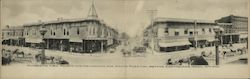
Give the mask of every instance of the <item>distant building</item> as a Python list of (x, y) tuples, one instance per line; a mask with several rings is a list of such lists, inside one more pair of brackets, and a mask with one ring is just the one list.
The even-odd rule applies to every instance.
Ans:
[(23, 46), (25, 42), (24, 38), (23, 37), (23, 32), (24, 28), (20, 26), (7, 26), (7, 28), (2, 29), (2, 44), (8, 45)]
[(217, 24), (225, 29), (223, 36), (223, 44), (236, 43), (242, 42), (246, 42), (248, 38), (248, 18), (246, 17), (232, 15), (228, 15), (230, 16), (223, 17), (217, 20), (216, 21)]
[(213, 30), (214, 27), (217, 26), (215, 22), (213, 21), (200, 20), (188, 19), (168, 18), (157, 18), (153, 23), (153, 24), (148, 27), (144, 30), (144, 45), (152, 48), (157, 51), (168, 52), (174, 51), (185, 50), (190, 48), (190, 46), (195, 47), (199, 47), (212, 46), (214, 45), (215, 35), (214, 31)]

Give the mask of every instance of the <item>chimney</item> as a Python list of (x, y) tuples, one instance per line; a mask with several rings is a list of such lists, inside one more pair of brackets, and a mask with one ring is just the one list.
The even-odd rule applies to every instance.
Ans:
[(9, 25), (6, 25), (7, 28), (9, 28)]

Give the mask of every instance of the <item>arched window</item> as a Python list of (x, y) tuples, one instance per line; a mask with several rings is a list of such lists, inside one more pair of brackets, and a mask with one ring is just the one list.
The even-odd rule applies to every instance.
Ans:
[(51, 35), (53, 35), (52, 28), (51, 30)]
[(93, 35), (95, 35), (95, 27), (93, 27)]
[(79, 28), (77, 28), (77, 33), (79, 36), (80, 33)]
[(64, 36), (66, 34), (66, 30), (64, 28)]
[(185, 29), (184, 32), (184, 34), (188, 34), (188, 29)]

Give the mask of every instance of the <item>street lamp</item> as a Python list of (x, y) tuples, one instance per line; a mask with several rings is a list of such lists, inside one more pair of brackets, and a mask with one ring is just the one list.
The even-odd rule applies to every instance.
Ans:
[(224, 29), (218, 26), (215, 27), (213, 29), (215, 33), (215, 45), (216, 59), (216, 65), (219, 65), (219, 47), (220, 43), (222, 40), (221, 38), (221, 41), (219, 40), (221, 36), (221, 34), (223, 30)]
[(42, 36), (42, 55), (41, 53), (42, 57), (41, 56), (42, 59), (41, 64), (45, 64), (45, 44), (44, 35), (45, 35), (47, 31), (43, 25), (42, 26), (42, 27), (39, 32), (40, 32), (40, 33)]

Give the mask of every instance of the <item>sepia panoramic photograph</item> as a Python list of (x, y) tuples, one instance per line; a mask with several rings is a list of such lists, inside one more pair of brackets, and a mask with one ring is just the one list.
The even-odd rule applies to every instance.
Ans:
[[(5, 78), (11, 78), (7, 75), (8, 69), (15, 73), (14, 67), (48, 67), (52, 66), (61, 67), (117, 67), (121, 68), (134, 67), (190, 67), (208, 66), (216, 68), (223, 66), (248, 66), (248, 17), (249, 11), (248, 0), (1, 0), (1, 48), (2, 64), (1, 66), (4, 71), (0, 71)], [(121, 73), (127, 73), (125, 71)]]

